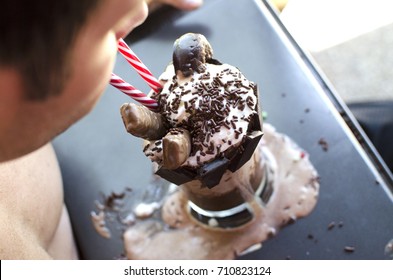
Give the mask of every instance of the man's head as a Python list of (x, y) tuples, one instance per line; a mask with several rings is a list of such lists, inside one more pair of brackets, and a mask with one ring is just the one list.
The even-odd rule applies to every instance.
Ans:
[(116, 55), (118, 39), (124, 36), (147, 17), (146, 4), (141, 0), (38, 0), (34, 1), (22, 0), (3, 0), (0, 12), (0, 101), (0, 161), (12, 158), (34, 150), (49, 141), (91, 110), (108, 83)]
[(23, 77), (26, 98), (33, 100), (41, 100), (50, 95), (59, 94), (69, 73), (70, 48), (78, 32), (85, 22), (89, 14), (102, 0), (57, 1), (39, 0), (33, 1), (17, 0), (4, 0), (0, 12), (0, 32), (2, 40), (0, 47), (0, 65), (15, 67)]

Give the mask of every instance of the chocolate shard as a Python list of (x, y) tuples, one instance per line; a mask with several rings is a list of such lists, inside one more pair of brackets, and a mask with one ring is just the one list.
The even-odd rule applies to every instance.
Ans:
[(223, 159), (217, 159), (212, 162), (209, 163), (202, 166), (199, 171), (199, 175), (200, 179), (204, 186), (211, 188), (217, 185), (220, 181), (223, 175), (227, 169), (230, 162), (231, 161), (226, 158), (221, 158)]
[(243, 144), (244, 151), (239, 153), (231, 159), (225, 158), (217, 159), (209, 163), (205, 164), (196, 171), (182, 167), (172, 170), (162, 167), (157, 170), (156, 174), (160, 176), (168, 181), (178, 185), (197, 179), (201, 181), (203, 185), (209, 188), (212, 188), (218, 184), (227, 169), (234, 172), (246, 163), (251, 157), (263, 135), (263, 131), (255, 131), (248, 135), (247, 135)]
[(182, 167), (174, 170), (167, 169), (163, 167), (161, 167), (156, 171), (155, 175), (156, 174), (170, 182), (179, 185), (186, 183), (193, 180), (197, 177), (197, 174), (191, 170)]
[(200, 180), (205, 188), (206, 187), (211, 188), (217, 185), (220, 181), (223, 175), (228, 168), (229, 163), (230, 165), (230, 160), (226, 158), (217, 159), (210, 163), (205, 164), (201, 168), (196, 171), (183, 167), (178, 168), (173, 170), (168, 169), (161, 166), (156, 172), (156, 174), (170, 182), (179, 185), (186, 183), (193, 180)]
[(259, 100), (259, 93), (258, 86), (256, 83), (253, 88), (254, 93), (257, 97), (256, 112), (258, 113), (253, 115), (248, 128), (248, 131), (262, 131), (263, 123), (261, 116), (262, 114), (261, 115), (262, 110), (260, 109)]
[(254, 152), (259, 142), (263, 135), (263, 131), (255, 131), (248, 135), (247, 135), (243, 144), (242, 143), (244, 150), (242, 153), (238, 153), (231, 161), (231, 164), (227, 167), (230, 171), (234, 172), (242, 166), (250, 159)]

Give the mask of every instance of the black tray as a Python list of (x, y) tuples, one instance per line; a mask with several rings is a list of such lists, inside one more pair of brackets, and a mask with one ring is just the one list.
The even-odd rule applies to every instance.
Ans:
[[(157, 77), (171, 60), (172, 46), (175, 39), (186, 32), (204, 33), (212, 45), (217, 59), (239, 67), (245, 75), (259, 85), (263, 110), (268, 112), (268, 122), (293, 139), (308, 152), (321, 178), (320, 197), (315, 210), (308, 216), (281, 230), (278, 235), (263, 244), (263, 248), (241, 258), (252, 259), (386, 259), (390, 256), (384, 252), (385, 246), (393, 237), (393, 225), (392, 180), (391, 175), (346, 108), (310, 60), (289, 35), (267, 2), (263, 1), (210, 0), (199, 10), (187, 13), (166, 9), (160, 11), (126, 40), (132, 44), (132, 48)], [(126, 133), (119, 114), (119, 107), (131, 99), (110, 86), (93, 112), (54, 141), (64, 177), (65, 196), (82, 259), (111, 259), (120, 257), (122, 253), (121, 230), (115, 231), (111, 240), (104, 239), (95, 232), (90, 219), (90, 212), (96, 209), (94, 202), (102, 193), (121, 192), (128, 186), (133, 188), (133, 198), (138, 199), (151, 178), (151, 164), (141, 151), (141, 141)], [(144, 91), (149, 91), (147, 86), (119, 54), (114, 72)], [(326, 152), (319, 143), (323, 138), (328, 145)], [(350, 252), (343, 250), (347, 245), (355, 249)]]

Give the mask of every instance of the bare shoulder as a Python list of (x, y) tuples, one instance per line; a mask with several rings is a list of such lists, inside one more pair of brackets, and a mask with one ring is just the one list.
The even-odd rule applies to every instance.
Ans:
[(40, 259), (50, 257), (46, 252), (56, 232), (59, 223), (63, 208), (63, 196), (61, 175), (53, 147), (49, 144), (32, 153), (17, 159), (0, 163), (0, 219), (2, 223), (0, 230), (0, 257), (5, 259), (34, 258)]
[(42, 187), (46, 187), (50, 186), (51, 189), (56, 189), (61, 198), (62, 200), (62, 181), (60, 171), (55, 153), (51, 144), (47, 144), (41, 148), (25, 156), (6, 162), (0, 163), (0, 190), (2, 194), (0, 197), (0, 204), (6, 204), (11, 201), (16, 197), (22, 196), (23, 192), (25, 196), (32, 195), (29, 199), (40, 198), (44, 198), (33, 194), (42, 189)]

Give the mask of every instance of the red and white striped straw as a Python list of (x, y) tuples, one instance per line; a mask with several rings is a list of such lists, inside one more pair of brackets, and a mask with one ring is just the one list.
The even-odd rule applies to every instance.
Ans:
[(120, 39), (118, 43), (118, 50), (132, 66), (138, 73), (148, 84), (149, 86), (154, 92), (159, 93), (162, 88), (161, 84), (159, 82), (142, 62), (129, 47), (123, 39)]
[(155, 100), (150, 98), (145, 94), (131, 85), (126, 82), (121, 78), (115, 74), (113, 72), (112, 74), (110, 84), (118, 89), (124, 93), (148, 108), (154, 111), (158, 108), (158, 104)]

